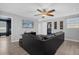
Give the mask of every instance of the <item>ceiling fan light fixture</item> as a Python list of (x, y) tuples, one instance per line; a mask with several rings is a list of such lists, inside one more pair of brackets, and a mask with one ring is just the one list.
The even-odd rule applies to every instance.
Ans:
[(42, 10), (38, 9), (36, 10), (41, 13), (37, 15), (41, 15), (43, 19), (44, 18), (46, 17), (44, 16), (54, 16), (53, 12), (56, 10), (54, 9), (48, 11), (45, 9)]

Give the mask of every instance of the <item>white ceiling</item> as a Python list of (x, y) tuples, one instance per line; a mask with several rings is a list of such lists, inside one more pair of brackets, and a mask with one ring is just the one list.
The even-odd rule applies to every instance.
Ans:
[(0, 3), (0, 10), (4, 11), (15, 14), (25, 17), (38, 18), (40, 18), (40, 16), (33, 16), (35, 15), (39, 12), (35, 11), (38, 9), (55, 9), (56, 11), (55, 12), (55, 16), (54, 17), (64, 16), (69, 15), (75, 14), (79, 13), (79, 4), (77, 3), (67, 3), (69, 4), (65, 3)]

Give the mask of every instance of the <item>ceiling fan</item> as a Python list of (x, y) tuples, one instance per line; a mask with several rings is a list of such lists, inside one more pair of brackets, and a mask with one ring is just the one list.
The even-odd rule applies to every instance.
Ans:
[(48, 11), (45, 9), (42, 10), (38, 9), (36, 10), (41, 13), (34, 16), (39, 16), (39, 15), (43, 17), (41, 18), (45, 18), (45, 16), (54, 16), (53, 11), (54, 13), (55, 9), (49, 10)]

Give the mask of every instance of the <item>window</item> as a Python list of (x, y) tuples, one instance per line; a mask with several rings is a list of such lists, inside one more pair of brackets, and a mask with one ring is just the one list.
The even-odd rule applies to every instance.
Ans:
[(71, 19), (68, 19), (67, 22), (67, 28), (79, 28), (79, 18), (75, 18)]
[(60, 29), (63, 29), (63, 21), (60, 21)]
[(2, 21), (0, 21), (0, 33), (5, 33), (6, 31), (6, 22)]
[(57, 29), (57, 22), (54, 22), (54, 29)]

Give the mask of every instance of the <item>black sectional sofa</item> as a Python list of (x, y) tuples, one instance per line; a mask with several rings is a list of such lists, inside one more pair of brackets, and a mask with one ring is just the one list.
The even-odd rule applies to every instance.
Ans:
[(19, 45), (29, 53), (29, 54), (34, 55), (54, 55), (57, 50), (63, 42), (64, 40), (64, 32), (59, 32), (49, 35), (36, 35), (36, 33), (25, 33), (22, 35), (22, 39), (19, 40)]

